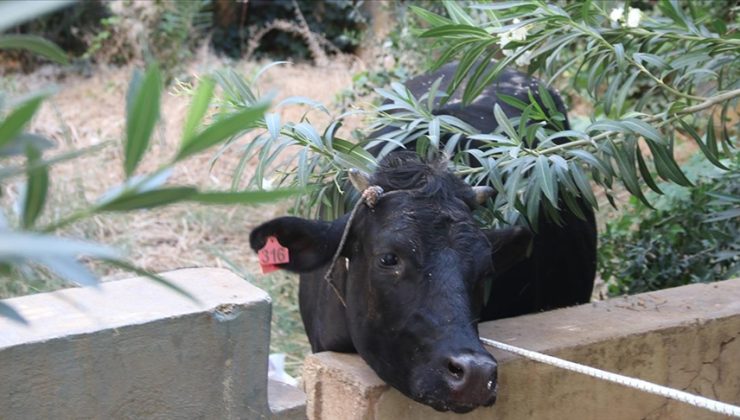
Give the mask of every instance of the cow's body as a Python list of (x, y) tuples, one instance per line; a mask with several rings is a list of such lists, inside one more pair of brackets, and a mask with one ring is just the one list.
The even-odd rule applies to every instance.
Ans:
[[(366, 209), (350, 227), (350, 234), (332, 276), (336, 292), (324, 279), (347, 222), (348, 214), (334, 222), (307, 221), (296, 218), (282, 218), (265, 224), (252, 232), (252, 248), (259, 249), (270, 234), (290, 249), (292, 261), (282, 267), (300, 273), (300, 311), (313, 351), (359, 352), (382, 378), (412, 398), (441, 410), (464, 412), (480, 405), (490, 405), (495, 398), (495, 363), (477, 341), (477, 322), (588, 302), (592, 290), (596, 257), (596, 232), (593, 214), (587, 205), (582, 205), (587, 220), (582, 220), (564, 209), (560, 214), (564, 223), (560, 226), (543, 218), (536, 236), (521, 228), (481, 232), (472, 218), (471, 189), (438, 163), (426, 164), (409, 152), (394, 152), (382, 160), (370, 183), (401, 194), (381, 199), (378, 208)], [(495, 102), (511, 117), (520, 112), (496, 98), (498, 91), (528, 102), (527, 87), (537, 93), (537, 81), (517, 72), (505, 72), (472, 105), (464, 106), (454, 97), (434, 113), (456, 116), (484, 133), (495, 131), (496, 123), (491, 111)], [(436, 73), (411, 80), (406, 85), (417, 98), (426, 92), (433, 81), (444, 75), (440, 90), (444, 90), (451, 79), (456, 65), (447, 65)], [(489, 301), (484, 308), (483, 279), (493, 279)], [(566, 113), (557, 93), (552, 93), (561, 114)], [(337, 295), (337, 291), (346, 301), (346, 308)], [(487, 383), (488, 390), (478, 390)]]

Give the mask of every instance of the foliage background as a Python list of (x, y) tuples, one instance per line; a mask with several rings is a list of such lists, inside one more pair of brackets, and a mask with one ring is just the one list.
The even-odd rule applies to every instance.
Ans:
[[(0, 169), (15, 168), (14, 174), (1, 179), (4, 225), (18, 231), (49, 232), (116, 245), (151, 272), (192, 265), (226, 265), (267, 290), (276, 298), (273, 350), (290, 351), (293, 368), (306, 350), (296, 309), (296, 278), (280, 274), (257, 278), (254, 258), (246, 251), (244, 239), (254, 224), (289, 210), (284, 204), (254, 211), (231, 205), (215, 208), (184, 204), (126, 213), (99, 211), (102, 194), (123, 183), (138, 196), (148, 192), (134, 185), (154, 179), (153, 188), (185, 195), (216, 189), (234, 192), (268, 190), (282, 185), (297, 188), (316, 187), (295, 202), (292, 212), (330, 218), (343, 212), (355, 197), (344, 190), (347, 167), (373, 168), (374, 160), (364, 149), (373, 145), (367, 134), (384, 126), (395, 127), (393, 134), (377, 140), (388, 149), (416, 140), (418, 152), (431, 155), (447, 148), (455, 169), (471, 183), (493, 185), (500, 193), (480, 219), (483, 224), (526, 223), (579, 197), (594, 205), (607, 222), (603, 230), (599, 268), (610, 293), (635, 292), (686, 282), (709, 281), (737, 274), (738, 246), (729, 233), (737, 229), (736, 175), (738, 60), (737, 6), (721, 2), (544, 2), (533, 1), (486, 3), (401, 2), (382, 7), (356, 2), (329, 2), (324, 16), (348, 16), (347, 22), (321, 18), (297, 2), (311, 33), (323, 35), (339, 52), (318, 40), (322, 53), (331, 59), (321, 67), (278, 65), (236, 62), (208, 51), (204, 39), (218, 40), (217, 2), (160, 2), (143, 9), (132, 8), (81, 17), (74, 34), (87, 48), (62, 51), (62, 56), (75, 57), (67, 67), (44, 67), (28, 77), (9, 72), (20, 56), (3, 55), (3, 123), (48, 81), (62, 84), (59, 95), (46, 97), (28, 128), (47, 139), (55, 148), (34, 151), (21, 147), (0, 157)], [(532, 92), (535, 102), (515, 104), (527, 110), (523, 119), (509, 119), (492, 111), (502, 128), (495, 133), (475, 133), (460, 122), (431, 114), (429, 102), (444, 99), (445, 92), (433, 92), (422, 98), (413, 98), (396, 82), (457, 57), (473, 81), (466, 84), (461, 72), (459, 90), (470, 99), (492, 70), (476, 66), (475, 57), (490, 57), (553, 82), (570, 108), (572, 131), (557, 134), (557, 124), (546, 125), (547, 94)], [(160, 80), (173, 82), (159, 94), (163, 112), (135, 153), (127, 141), (126, 101), (135, 102), (128, 86), (133, 66), (154, 58), (161, 64)], [(61, 287), (58, 275), (41, 264), (15, 264), (3, 266), (2, 294), (7, 296)], [(208, 151), (180, 160), (178, 153), (193, 133), (223, 123), (267, 102), (273, 104), (264, 118), (242, 119)], [(254, 51), (276, 44), (277, 58), (308, 56), (319, 62), (305, 32), (297, 38), (277, 31)], [(280, 13), (261, 21), (238, 22), (231, 33), (233, 51), (249, 49), (242, 36), (282, 18), (305, 30), (295, 10), (284, 1)], [(49, 34), (66, 25), (53, 17), (11, 30), (12, 34), (35, 32)], [(642, 24), (631, 28), (624, 19), (610, 20), (610, 13), (618, 7), (640, 9)], [(69, 257), (96, 274), (109, 275), (119, 270), (73, 253)], [(480, 153), (465, 153), (457, 147), (464, 136), (476, 136), (485, 143)], [(23, 191), (42, 191), (47, 183), (46, 204), (31, 206)], [(687, 153), (708, 156), (702, 166), (683, 165)], [(673, 214), (686, 214), (695, 230), (674, 222)], [(502, 45), (501, 35), (517, 31), (525, 37)], [(399, 17), (384, 27), (366, 16)], [(575, 141), (562, 148), (551, 141), (561, 135)], [(711, 179), (694, 176), (722, 166)], [(360, 46), (354, 58), (341, 52)], [(68, 105), (72, 85), (79, 95)], [(705, 222), (712, 215), (722, 215), (723, 220)], [(160, 195), (152, 205), (168, 203)], [(624, 265), (623, 254), (635, 256)], [(94, 248), (101, 256), (110, 250)]]

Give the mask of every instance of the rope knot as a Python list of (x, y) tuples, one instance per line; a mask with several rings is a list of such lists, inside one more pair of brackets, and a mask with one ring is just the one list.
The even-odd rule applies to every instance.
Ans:
[(384, 191), (382, 187), (375, 185), (366, 188), (362, 193), (362, 199), (369, 208), (374, 208), (379, 200)]

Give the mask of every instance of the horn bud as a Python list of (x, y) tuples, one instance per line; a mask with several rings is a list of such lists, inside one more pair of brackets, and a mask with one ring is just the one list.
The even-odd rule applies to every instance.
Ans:
[(488, 186), (474, 186), (472, 188), (475, 195), (476, 202), (481, 205), (483, 204), (490, 198), (494, 195), (495, 191), (492, 187)]
[(370, 176), (366, 173), (360, 170), (355, 168), (351, 168), (348, 172), (349, 179), (352, 184), (357, 191), (362, 192), (366, 190), (370, 185)]

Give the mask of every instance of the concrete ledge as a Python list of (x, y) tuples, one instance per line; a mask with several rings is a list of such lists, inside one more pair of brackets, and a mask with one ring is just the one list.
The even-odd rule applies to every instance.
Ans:
[[(32, 323), (29, 328), (0, 317), (0, 419), (160, 418), (175, 419), (207, 418), (250, 419), (271, 417), (267, 392), (267, 361), (270, 332), (270, 300), (267, 294), (227, 270), (219, 269), (187, 269), (163, 274), (171, 281), (197, 297), (201, 303), (197, 304), (148, 279), (138, 278), (105, 283), (98, 289), (72, 289), (5, 300)], [(278, 410), (286, 410), (284, 403)]]
[[(603, 369), (643, 379), (734, 404), (740, 404), (740, 285), (738, 279), (711, 284), (693, 285), (542, 313), (484, 323), (479, 327), (482, 336)], [(308, 414), (311, 419), (521, 419), (714, 419), (722, 417), (707, 411), (573, 373), (532, 362), (504, 352), (492, 351), (500, 363), (500, 394), (495, 407), (476, 410), (463, 416), (439, 412), (410, 400), (386, 385), (356, 355), (329, 353), (312, 355), (307, 359), (304, 369)]]

